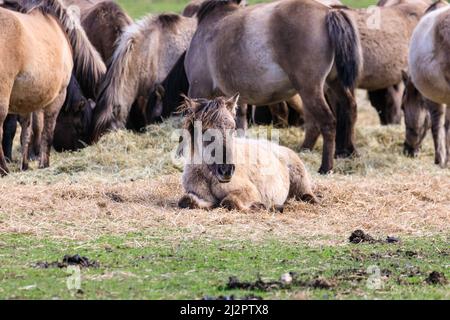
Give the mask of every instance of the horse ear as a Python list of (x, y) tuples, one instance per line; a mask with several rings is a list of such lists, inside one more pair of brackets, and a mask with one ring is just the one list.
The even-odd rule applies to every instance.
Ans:
[(199, 104), (197, 102), (195, 99), (192, 99), (183, 94), (181, 94), (181, 96), (184, 100), (183, 104), (179, 108), (181, 112), (184, 112), (190, 114), (194, 113)]
[(165, 95), (165, 91), (164, 87), (160, 84), (157, 84), (155, 88), (155, 92), (158, 98), (158, 99), (162, 100)]
[(235, 94), (235, 95), (226, 101), (226, 105), (230, 112), (231, 112), (234, 114), (236, 113), (237, 105), (238, 107), (238, 102), (240, 98), (240, 94), (238, 93)]

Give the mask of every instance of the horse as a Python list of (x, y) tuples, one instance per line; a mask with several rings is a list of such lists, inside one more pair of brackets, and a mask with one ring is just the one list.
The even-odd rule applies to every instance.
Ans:
[[(250, 211), (264, 209), (282, 211), (287, 200), (292, 198), (312, 203), (317, 203), (317, 199), (313, 192), (310, 177), (302, 161), (294, 151), (265, 140), (261, 141), (235, 137), (236, 122), (235, 120), (237, 103), (240, 96), (236, 95), (229, 99), (219, 97), (212, 100), (186, 98), (185, 102), (180, 109), (185, 115), (183, 127), (185, 132), (180, 149), (186, 158), (182, 180), (182, 184), (186, 194), (178, 202), (179, 208), (192, 209), (212, 209), (218, 207), (222, 207), (232, 210)], [(210, 134), (214, 140), (205, 137)]]
[[(42, 111), (44, 115), (44, 126), (39, 159), (39, 168), (45, 168), (49, 166), (49, 159), (55, 125), (57, 116), (66, 96), (66, 90), (73, 70), (78, 77), (87, 83), (93, 84), (104, 72), (104, 65), (99, 55), (91, 45), (79, 23), (59, 0), (42, 0), (37, 3), (33, 3), (31, 7), (23, 7), (19, 8), (21, 12), (0, 8), (0, 27), (2, 31), (0, 38), (0, 55), (2, 59), (0, 70), (0, 128), (3, 128), (3, 123), (8, 113), (21, 115), (29, 119), (32, 112)], [(30, 124), (24, 130), (24, 139), (22, 149), (22, 162), (21, 169), (25, 171), (28, 167), (28, 155)], [(8, 170), (2, 145), (0, 152), (0, 170), (2, 175), (8, 174)], [(0, 129), (0, 138), (3, 142), (3, 130)]]
[(434, 162), (444, 168), (450, 159), (450, 134), (449, 130), (450, 124), (450, 111), (445, 112), (446, 106), (450, 104), (450, 64), (447, 58), (447, 54), (450, 47), (450, 5), (445, 1), (438, 1), (428, 8), (427, 12), (415, 29), (411, 41), (408, 60), (409, 82), (409, 90), (404, 100), (404, 108), (408, 115), (405, 119), (407, 129), (405, 147), (405, 152), (413, 156), (417, 155), (421, 143), (430, 125), (430, 115), (436, 154)]
[(450, 158), (450, 134), (449, 130), (450, 122), (450, 109), (446, 110), (446, 105), (431, 101), (424, 97), (416, 88), (406, 73), (405, 78), (406, 88), (402, 105), (405, 115), (406, 137), (404, 145), (404, 153), (410, 157), (417, 157), (424, 139), (431, 126), (435, 150), (435, 164), (445, 167)]
[(104, 62), (107, 64), (113, 55), (115, 49), (115, 45), (117, 41), (121, 36), (126, 28), (134, 22), (125, 11), (121, 7), (121, 6), (113, 1), (102, 1), (95, 5), (88, 8), (81, 16), (81, 23), (86, 32), (90, 41), (100, 54)]
[[(409, 40), (415, 27), (425, 12), (428, 6), (427, 1), (405, 0), (400, 0), (400, 3), (390, 6), (377, 7), (378, 17), (373, 13), (373, 9), (342, 9), (356, 21), (360, 36), (364, 63), (357, 84), (358, 88), (368, 90), (370, 99), (375, 106), (380, 105), (387, 112), (381, 112), (380, 116), (389, 114), (388, 110), (394, 110), (394, 114), (398, 115), (396, 122), (401, 119), (400, 112), (395, 110), (401, 110), (402, 71), (407, 67), (407, 60), (409, 48)], [(348, 116), (348, 110), (353, 110), (352, 102), (342, 98), (342, 93), (332, 97), (332, 106), (336, 114), (338, 126), (338, 134), (336, 138), (337, 157), (346, 157), (357, 154), (353, 144), (354, 130), (357, 115)], [(306, 119), (306, 133), (303, 149), (312, 150), (320, 134), (319, 130), (317, 125)], [(392, 91), (388, 96), (392, 103), (387, 103), (386, 96), (386, 91)]]
[[(281, 102), (299, 93), (304, 101), (305, 115), (312, 117), (318, 122), (324, 139), (322, 162), (319, 172), (325, 174), (332, 171), (335, 151), (336, 119), (325, 98), (325, 84), (332, 90), (342, 91), (346, 98), (356, 103), (352, 92), (357, 80), (362, 62), (360, 42), (357, 29), (349, 15), (341, 9), (334, 9), (313, 0), (292, 0), (280, 1), (241, 8), (239, 0), (215, 1), (211, 0), (203, 3), (197, 14), (198, 26), (186, 55), (185, 63), (186, 73), (190, 84), (189, 98), (209, 98), (222, 95), (231, 95), (237, 92), (241, 93), (240, 105), (268, 105)], [(245, 114), (238, 109), (238, 127), (244, 127)], [(311, 33), (311, 25), (315, 25), (315, 32)], [(299, 56), (291, 54), (298, 51)]]
[[(76, 78), (72, 77), (68, 89), (67, 97), (62, 109), (58, 117), (56, 126), (54, 146), (56, 151), (74, 151), (83, 148), (89, 144), (90, 138), (91, 123), (93, 118), (93, 110), (97, 97), (89, 94), (85, 94)], [(123, 33), (125, 28), (132, 24), (132, 20), (119, 5), (112, 1), (102, 1), (94, 5), (89, 6), (81, 12), (81, 24), (92, 44), (100, 54), (106, 64), (112, 57), (116, 43)]]
[(148, 93), (156, 83), (162, 82), (178, 59), (187, 48), (195, 31), (197, 23), (195, 19), (188, 18), (173, 14), (163, 14), (156, 16), (150, 15), (126, 28), (118, 42), (117, 47), (109, 64), (108, 71), (101, 86), (101, 90), (94, 113), (91, 138), (92, 143), (98, 141), (100, 137), (108, 131), (126, 127), (130, 114), (130, 108), (136, 100), (138, 117), (141, 121), (141, 126), (145, 126), (148, 122), (145, 118)]

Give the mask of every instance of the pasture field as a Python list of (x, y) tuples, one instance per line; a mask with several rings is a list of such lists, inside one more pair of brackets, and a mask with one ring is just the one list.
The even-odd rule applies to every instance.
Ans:
[[(52, 154), (50, 169), (37, 170), (34, 162), (30, 171), (23, 173), (18, 171), (20, 142), (15, 143), (15, 162), (10, 165), (12, 174), (0, 180), (0, 299), (195, 299), (233, 295), (237, 298), (253, 296), (272, 299), (450, 299), (450, 264), (450, 169), (441, 169), (434, 165), (434, 150), (430, 134), (418, 159), (410, 159), (403, 156), (404, 126), (381, 127), (376, 114), (363, 92), (358, 92), (360, 106), (356, 140), (361, 157), (337, 161), (334, 175), (321, 176), (316, 172), (320, 165), (321, 142), (313, 152), (300, 154), (312, 175), (316, 193), (322, 198), (319, 206), (291, 201), (283, 213), (252, 213), (230, 212), (220, 209), (212, 211), (177, 209), (177, 202), (183, 192), (180, 184), (181, 164), (171, 159), (178, 139), (174, 132), (181, 120), (175, 118), (151, 127), (141, 134), (122, 131), (106, 135), (98, 144), (74, 153)], [(123, 1), (122, 3), (135, 18), (148, 11), (178, 11), (184, 2)], [(80, 279), (63, 264), (63, 256), (77, 254), (87, 257), (94, 264), (81, 270)], [(280, 129), (281, 143), (298, 151), (305, 132), (301, 128)], [(358, 228), (380, 240), (355, 244), (347, 239)], [(295, 274), (292, 285), (281, 285), (277, 282), (281, 276), (291, 272)], [(395, 237), (399, 242), (387, 243), (386, 237)], [(267, 128), (257, 127), (249, 131), (254, 134)], [(236, 277), (245, 282), (229, 281), (229, 277)], [(239, 289), (240, 285), (247, 285), (247, 289)], [(79, 280), (80, 287), (72, 285)], [(361, 5), (364, 1), (352, 1)]]

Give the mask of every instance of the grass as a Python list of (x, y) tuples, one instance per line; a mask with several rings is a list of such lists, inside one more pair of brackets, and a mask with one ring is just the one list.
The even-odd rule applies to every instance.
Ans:
[[(131, 16), (135, 18), (139, 18), (143, 16), (148, 13), (177, 12), (181, 12), (186, 5), (190, 1), (186, 0), (118, 0), (119, 3), (128, 11)], [(355, 7), (366, 7), (372, 5), (377, 2), (373, 0), (343, 0), (342, 2), (350, 6)], [(251, 4), (263, 2), (269, 2), (262, 0), (249, 0), (248, 3)]]
[[(16, 140), (15, 161), (11, 166), (12, 174), (0, 180), (0, 298), (9, 299), (31, 298), (118, 299), (153, 299), (200, 298), (204, 296), (235, 295), (240, 298), (251, 293), (269, 299), (449, 299), (449, 285), (429, 285), (424, 281), (431, 271), (440, 271), (449, 279), (450, 195), (450, 170), (435, 166), (432, 139), (428, 136), (418, 159), (409, 159), (402, 155), (405, 126), (380, 127), (375, 111), (369, 105), (364, 93), (360, 92), (358, 98), (360, 108), (357, 126), (357, 146), (361, 154), (359, 158), (337, 160), (334, 175), (321, 176), (316, 173), (321, 161), (321, 141), (313, 152), (300, 154), (311, 174), (322, 203), (316, 206), (291, 201), (283, 214), (260, 212), (252, 214), (225, 211), (179, 210), (176, 205), (183, 192), (180, 184), (181, 164), (172, 160), (171, 153), (176, 147), (178, 138), (174, 131), (179, 125), (179, 119), (172, 119), (160, 125), (151, 126), (142, 134), (121, 131), (107, 135), (96, 145), (75, 153), (51, 154), (51, 168), (38, 171), (33, 163), (30, 172), (18, 172), (19, 144)], [(224, 289), (230, 276), (238, 276), (241, 280), (254, 281), (259, 276), (266, 280), (276, 280), (288, 272), (296, 272), (304, 283), (321, 277), (333, 285), (328, 290), (301, 286), (268, 292), (229, 291)], [(99, 269), (82, 269), (81, 294), (67, 290), (68, 271), (64, 269), (39, 269), (32, 267), (35, 262), (61, 260), (64, 255), (78, 253), (100, 262)], [(121, 1), (133, 17), (139, 17), (148, 12), (179, 11), (185, 3), (137, 1)], [(354, 229), (362, 229), (381, 239), (391, 236), (401, 237), (401, 244), (349, 244), (347, 238)], [(305, 132), (298, 128), (280, 130), (281, 143), (298, 151)], [(384, 286), (376, 291), (367, 287), (369, 266), (379, 267)], [(251, 134), (267, 128), (251, 128)], [(363, 0), (352, 3), (363, 5)]]
[[(205, 297), (229, 296), (242, 297), (254, 294), (266, 299), (379, 299), (450, 299), (450, 293), (447, 286), (429, 284), (425, 281), (432, 271), (441, 272), (450, 277), (448, 266), (448, 239), (442, 238), (405, 240), (402, 244), (366, 245), (343, 244), (339, 246), (310, 246), (302, 240), (293, 240), (288, 243), (269, 238), (261, 243), (238, 241), (205, 241), (201, 239), (190, 241), (168, 242), (166, 233), (159, 234), (133, 234), (123, 237), (102, 237), (94, 241), (84, 242), (73, 242), (41, 241), (25, 236), (0, 235), (0, 254), (2, 261), (0, 268), (0, 297), (11, 299), (99, 299), (199, 299)], [(226, 287), (229, 276), (235, 276), (244, 281), (255, 281), (260, 275), (265, 281), (276, 280), (288, 272), (296, 272), (299, 280), (308, 283), (315, 279), (321, 279), (329, 284), (332, 288), (317, 288), (300, 285), (267, 291), (230, 290)], [(67, 281), (71, 274), (65, 269), (38, 269), (32, 265), (37, 262), (61, 260), (66, 253), (79, 253), (99, 262), (101, 268), (81, 269), (81, 291), (68, 290)], [(368, 284), (376, 273), (369, 269), (380, 270), (380, 286), (371, 288)]]

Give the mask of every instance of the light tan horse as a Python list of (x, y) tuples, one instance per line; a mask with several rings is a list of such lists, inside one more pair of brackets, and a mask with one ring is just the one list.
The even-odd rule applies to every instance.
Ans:
[[(355, 103), (354, 97), (351, 93), (358, 77), (361, 63), (361, 48), (357, 30), (351, 18), (343, 10), (335, 9), (312, 0), (292, 0), (280, 1), (241, 8), (238, 1), (208, 1), (202, 4), (197, 15), (199, 24), (186, 56), (185, 64), (187, 77), (190, 85), (189, 96), (193, 98), (209, 98), (222, 95), (231, 95), (235, 92), (241, 92), (241, 105), (268, 105), (284, 101), (298, 93), (303, 99), (306, 117), (318, 122), (324, 141), (322, 164), (318, 172), (325, 174), (332, 170), (335, 152), (336, 118), (325, 98), (325, 87), (327, 83), (331, 90), (342, 92), (345, 97)], [(313, 25), (315, 32), (310, 32)]]
[(145, 126), (145, 111), (148, 95), (156, 83), (161, 83), (182, 54), (187, 49), (197, 25), (196, 20), (173, 14), (164, 14), (157, 16), (150, 15), (127, 27), (125, 31), (120, 38), (102, 85), (101, 90), (94, 113), (93, 126), (91, 138), (92, 142), (96, 142), (107, 131), (126, 127), (132, 105), (136, 101), (139, 107), (140, 115)]
[[(296, 153), (288, 148), (282, 147), (265, 140), (253, 140), (234, 137), (236, 126), (235, 118), (238, 98), (238, 94), (230, 99), (220, 97), (213, 100), (195, 100), (187, 99), (181, 109), (186, 115), (184, 123), (185, 134), (183, 141), (184, 154), (187, 158), (182, 180), (186, 194), (179, 202), (180, 208), (200, 209), (212, 209), (216, 207), (224, 207), (231, 210), (246, 210), (273, 209), (282, 211), (287, 200), (291, 198), (316, 203), (317, 201), (312, 190), (310, 178), (303, 163)], [(213, 142), (206, 136), (214, 136)]]
[[(408, 61), (411, 83), (417, 91), (418, 95), (423, 96), (428, 106), (432, 105), (433, 115), (433, 133), (436, 146), (436, 163), (442, 166), (446, 165), (450, 157), (450, 141), (449, 122), (450, 112), (447, 110), (447, 123), (445, 127), (445, 106), (450, 105), (450, 62), (448, 58), (448, 53), (450, 49), (450, 5), (445, 1), (438, 1), (430, 7), (414, 31), (411, 41)], [(422, 120), (426, 115), (423, 110), (425, 108), (418, 103), (413, 104), (409, 103), (404, 106), (408, 108), (414, 108), (411, 117), (407, 123), (407, 135), (406, 150), (411, 149), (413, 153), (417, 151), (417, 147), (421, 143), (413, 144), (411, 136), (419, 136), (419, 140), (426, 133), (427, 127), (426, 121)], [(411, 96), (405, 101), (410, 103)], [(447, 142), (445, 147), (445, 139)]]
[[(21, 8), (24, 13), (16, 12), (0, 8), (0, 55), (2, 59), (0, 65), (0, 128), (3, 128), (3, 122), (8, 113), (30, 117), (32, 112), (43, 110), (44, 116), (44, 126), (42, 142), (40, 151), (39, 168), (49, 167), (49, 158), (55, 124), (60, 109), (64, 101), (72, 70), (86, 83), (92, 84), (104, 74), (104, 65), (100, 57), (88, 40), (77, 19), (71, 16), (62, 3), (57, 0), (43, 0), (29, 8)], [(28, 169), (28, 150), (30, 125), (26, 129), (23, 148), (22, 169)], [(8, 172), (3, 151), (0, 148), (0, 170), (3, 175)], [(3, 137), (3, 130), (0, 130), (0, 141)]]

